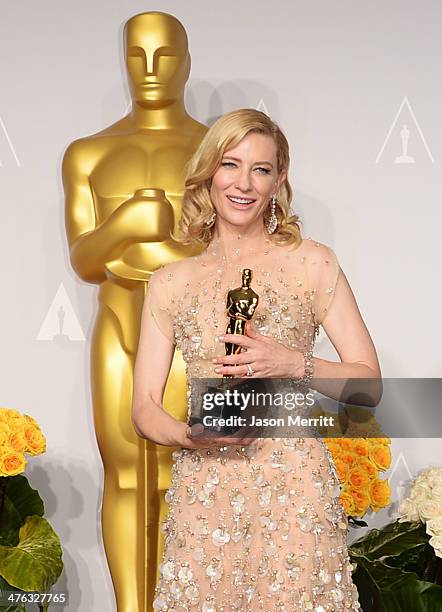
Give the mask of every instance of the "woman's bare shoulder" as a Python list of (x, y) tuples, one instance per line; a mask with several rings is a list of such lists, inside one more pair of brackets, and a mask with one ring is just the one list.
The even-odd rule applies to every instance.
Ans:
[(333, 249), (328, 245), (310, 237), (306, 238), (303, 238), (301, 244), (293, 251), (298, 254), (313, 260), (316, 261), (329, 258), (334, 258), (335, 256)]
[(196, 256), (172, 262), (165, 264), (160, 267), (153, 273), (152, 278), (154, 277), (162, 281), (166, 281), (170, 282), (175, 280), (181, 282), (192, 275), (195, 270)]

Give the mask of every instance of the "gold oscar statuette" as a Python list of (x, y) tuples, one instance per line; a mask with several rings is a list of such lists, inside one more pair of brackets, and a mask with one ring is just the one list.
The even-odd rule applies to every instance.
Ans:
[[(231, 334), (245, 334), (245, 326), (246, 322), (251, 320), (258, 304), (259, 300), (259, 296), (250, 286), (253, 274), (251, 269), (245, 268), (242, 272), (242, 284), (240, 287), (230, 290), (227, 295), (226, 314), (229, 318), (229, 322), (226, 329), (226, 333)], [(226, 342), (225, 347), (226, 355), (236, 354), (242, 351), (240, 346), (230, 342)], [(232, 375), (224, 375), (225, 378), (232, 378)]]
[[(242, 378), (236, 378), (232, 375), (223, 374), (221, 379), (205, 379), (199, 378), (191, 381), (191, 415), (188, 423), (192, 428), (194, 437), (213, 434), (222, 435), (232, 435), (240, 429), (238, 425), (220, 424), (208, 425), (204, 424), (205, 411), (202, 400), (205, 395), (217, 396), (219, 400), (223, 394), (226, 398), (224, 402), (220, 402), (210, 407), (210, 415), (212, 419), (220, 419), (227, 423), (230, 418), (238, 416), (238, 408), (231, 403), (227, 398), (232, 391), (247, 392), (253, 390), (249, 380)], [(245, 335), (246, 322), (251, 320), (259, 302), (259, 296), (250, 286), (252, 278), (252, 270), (247, 268), (242, 270), (242, 285), (229, 291), (227, 295), (226, 308), (226, 315), (230, 318), (225, 333)], [(227, 341), (225, 345), (226, 355), (239, 354), (242, 346)]]
[[(71, 142), (64, 155), (62, 169), (65, 204), (65, 223), (72, 267), (82, 280), (99, 286), (97, 313), (91, 339), (91, 389), (95, 431), (104, 470), (104, 488), (101, 513), (104, 546), (114, 588), (118, 612), (151, 612), (165, 537), (160, 528), (168, 509), (164, 496), (171, 482), (172, 448), (157, 445), (138, 436), (131, 420), (133, 373), (139, 338), (142, 309), (150, 277), (161, 265), (198, 254), (203, 248), (184, 246), (171, 239), (170, 230), (177, 232), (187, 163), (198, 147), (208, 128), (191, 117), (184, 106), (184, 89), (190, 73), (191, 62), (186, 31), (180, 21), (172, 15), (155, 11), (135, 15), (126, 22), (123, 32), (125, 61), (132, 106), (127, 115), (99, 132)], [(180, 352), (176, 350), (163, 399), (164, 408), (177, 420), (185, 420), (187, 410), (185, 363)]]

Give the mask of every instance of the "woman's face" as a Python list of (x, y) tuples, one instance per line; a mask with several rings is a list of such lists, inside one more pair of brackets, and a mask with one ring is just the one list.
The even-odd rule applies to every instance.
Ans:
[(250, 133), (241, 140), (235, 147), (225, 151), (218, 168), (213, 176), (210, 192), (211, 199), (217, 214), (217, 225), (233, 226), (236, 230), (248, 228), (258, 223), (262, 225), (262, 218), (267, 205), (287, 175), (285, 169), (278, 175), (276, 154), (277, 154), (276, 144), (271, 136), (257, 133)]

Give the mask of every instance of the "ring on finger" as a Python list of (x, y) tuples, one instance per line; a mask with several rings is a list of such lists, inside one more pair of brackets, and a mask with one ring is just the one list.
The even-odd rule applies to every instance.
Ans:
[(254, 373), (254, 371), (251, 365), (252, 364), (247, 363), (245, 364), (247, 369), (246, 376), (251, 377)]

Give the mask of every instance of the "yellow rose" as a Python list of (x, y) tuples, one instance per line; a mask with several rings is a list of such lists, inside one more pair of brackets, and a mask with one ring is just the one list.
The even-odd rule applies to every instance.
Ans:
[(359, 467), (365, 471), (370, 479), (372, 479), (376, 478), (378, 474), (378, 470), (374, 463), (368, 458), (366, 458), (362, 457), (359, 461)]
[(22, 415), (17, 411), (13, 410), (9, 410), (4, 420), (10, 427), (10, 428), (14, 430), (19, 429), (22, 427), (23, 419)]
[(31, 422), (24, 427), (24, 435), (27, 443), (27, 447), (26, 451), (30, 453), (28, 454), (35, 455), (42, 454), (46, 449), (46, 442), (45, 438), (40, 429)]
[(349, 487), (350, 486), (356, 489), (362, 489), (367, 490), (369, 483), (369, 478), (365, 470), (362, 469), (358, 466), (351, 468), (348, 478)]
[(39, 425), (35, 419), (29, 415), (25, 414), (23, 415), (23, 419), (25, 423), (34, 425), (37, 429), (40, 429)]
[(370, 503), (370, 497), (368, 491), (360, 490), (353, 487), (349, 486), (348, 491), (351, 496), (352, 496), (354, 505), (354, 510), (353, 515), (359, 517), (363, 516), (369, 507)]
[(353, 497), (346, 491), (342, 490), (344, 491), (341, 491), (339, 499), (343, 507), (344, 511), (347, 516), (349, 516), (353, 515), (355, 509)]
[(391, 503), (391, 489), (389, 484), (387, 480), (376, 479), (370, 483), (369, 493), (371, 500), (370, 504), (372, 509), (376, 512), (385, 507)]
[(26, 460), (23, 454), (12, 450), (5, 450), (0, 458), (0, 476), (13, 476), (23, 472), (26, 464)]
[(17, 452), (21, 453), (25, 452), (27, 445), (27, 441), (24, 434), (23, 430), (19, 430), (11, 434), (9, 438), (9, 444), (11, 448)]
[(386, 446), (387, 446), (392, 443), (390, 438), (374, 437), (372, 437), (368, 439), (370, 440), (368, 441), (372, 443), (372, 445), (376, 445), (380, 444)]
[(21, 415), (22, 416), (20, 412), (16, 410), (5, 408), (0, 408), (0, 422), (7, 422), (9, 419), (14, 418), (21, 418)]
[(391, 461), (391, 454), (390, 447), (386, 445), (380, 444), (373, 444), (369, 451), (369, 458), (373, 461), (377, 468), (381, 470), (385, 470), (390, 467)]
[(346, 483), (349, 475), (349, 466), (338, 457), (334, 458), (334, 462), (339, 479), (342, 485)]
[(4, 421), (0, 421), (0, 451), (2, 447), (8, 443), (10, 434), (10, 429), (9, 425), (5, 422)]

